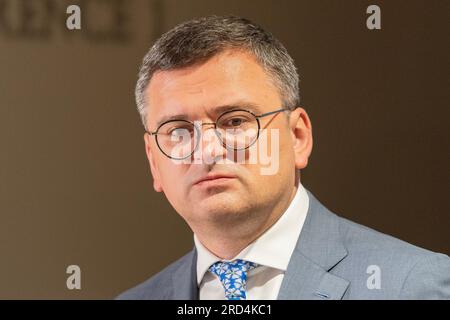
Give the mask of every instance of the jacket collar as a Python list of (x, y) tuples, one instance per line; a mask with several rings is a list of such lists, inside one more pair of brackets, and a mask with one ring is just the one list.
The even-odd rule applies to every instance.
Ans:
[(341, 299), (347, 289), (349, 282), (328, 272), (335, 266), (345, 258), (348, 254), (343, 242), (339, 229), (339, 218), (328, 210), (308, 191), (308, 195), (310, 199), (310, 203), (306, 220), (295, 249), (290, 261), (279, 292), (278, 299)]

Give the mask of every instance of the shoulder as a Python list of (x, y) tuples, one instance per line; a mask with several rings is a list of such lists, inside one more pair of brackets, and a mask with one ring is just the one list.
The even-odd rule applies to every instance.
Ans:
[(366, 268), (365, 272), (369, 273), (375, 267), (380, 272), (384, 286), (394, 289), (396, 298), (405, 299), (450, 299), (450, 259), (447, 255), (427, 250), (353, 222), (341, 217), (335, 216), (339, 223), (340, 233), (344, 244), (348, 251), (353, 270), (356, 264)]
[(380, 252), (381, 253), (391, 252), (396, 254), (398, 259), (402, 258), (403, 256), (408, 257), (415, 256), (419, 257), (434, 254), (434, 252), (424, 249), (399, 239), (346, 219), (335, 215), (335, 216), (339, 223), (340, 233), (345, 246), (351, 250), (359, 250), (372, 253)]
[[(330, 211), (309, 192), (310, 200), (308, 244), (317, 250), (330, 254), (337, 248), (345, 248), (346, 253), (342, 260), (328, 271), (347, 280), (351, 284), (346, 294), (350, 298), (385, 299), (450, 299), (450, 258), (446, 255), (430, 251), (338, 216)], [(378, 278), (380, 286), (376, 286), (377, 291), (369, 282)], [(309, 253), (315, 255), (310, 248)]]
[(157, 300), (170, 299), (173, 288), (173, 275), (179, 268), (191, 262), (192, 260), (193, 252), (191, 251), (179, 259), (169, 265), (162, 270), (145, 281), (130, 289), (122, 293), (116, 297), (116, 300)]

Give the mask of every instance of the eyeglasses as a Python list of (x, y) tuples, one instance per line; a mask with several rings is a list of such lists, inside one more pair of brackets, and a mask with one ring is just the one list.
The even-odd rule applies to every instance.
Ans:
[(154, 136), (158, 147), (162, 153), (170, 159), (181, 160), (185, 159), (191, 156), (198, 147), (200, 140), (203, 125), (212, 125), (216, 135), (226, 149), (240, 150), (244, 150), (248, 148), (256, 142), (259, 136), (260, 126), (260, 118), (275, 114), (281, 112), (291, 110), (284, 108), (277, 110), (258, 115), (250, 111), (242, 109), (236, 109), (224, 112), (218, 117), (216, 121), (211, 123), (193, 122), (186, 120), (169, 120), (159, 125), (155, 132), (146, 131), (149, 135)]

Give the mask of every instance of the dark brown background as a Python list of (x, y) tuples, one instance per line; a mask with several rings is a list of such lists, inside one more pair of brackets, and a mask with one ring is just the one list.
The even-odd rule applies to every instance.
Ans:
[[(189, 250), (193, 244), (191, 231), (163, 197), (153, 191), (143, 145), (143, 131), (135, 108), (133, 92), (139, 63), (147, 49), (158, 34), (191, 17), (209, 14), (234, 14), (250, 18), (274, 33), (286, 46), (299, 67), (303, 104), (312, 118), (315, 144), (310, 164), (303, 172), (303, 183), (327, 206), (342, 216), (434, 251), (450, 254), (449, 213), (449, 154), (448, 1), (287, 1), (235, 0), (145, 1), (85, 0), (82, 4), (83, 30), (70, 32), (65, 29), (65, 1), (54, 1), (49, 17), (42, 20), (42, 7), (32, 26), (20, 27), (21, 15), (0, 5), (0, 105), (0, 298), (110, 298), (150, 276)], [(382, 30), (370, 31), (366, 28), (366, 7), (377, 3), (382, 9)], [(66, 266), (78, 264), (82, 271), (82, 289), (71, 291), (66, 288)], [(44, 29), (36, 35), (28, 29)]]

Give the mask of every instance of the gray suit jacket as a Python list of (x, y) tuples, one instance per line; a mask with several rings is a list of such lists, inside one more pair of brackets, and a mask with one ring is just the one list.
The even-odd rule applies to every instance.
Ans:
[[(292, 255), (279, 292), (278, 299), (450, 299), (450, 257), (425, 250), (357, 224), (337, 216), (325, 208), (309, 191), (310, 198), (308, 214), (295, 249)], [(198, 299), (198, 291), (196, 275), (196, 248), (143, 283), (119, 295), (117, 299)]]

